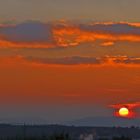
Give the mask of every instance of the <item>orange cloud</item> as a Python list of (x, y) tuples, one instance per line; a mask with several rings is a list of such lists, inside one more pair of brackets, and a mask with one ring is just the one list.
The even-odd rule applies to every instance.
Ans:
[(0, 48), (54, 48), (55, 47), (54, 44), (49, 43), (45, 43), (33, 42), (14, 42), (3, 39), (0, 39)]
[(139, 42), (140, 42), (140, 36), (136, 35), (114, 35), (101, 33), (97, 33), (91, 32), (93, 33), (88, 32), (84, 32), (79, 30), (75, 31), (75, 30), (69, 32), (67, 29), (63, 29), (61, 30), (54, 30), (53, 33), (55, 41), (54, 43), (40, 42), (15, 42), (7, 40), (1, 39), (0, 42), (0, 47), (3, 48), (55, 48), (60, 46), (61, 47), (68, 47), (77, 46), (83, 43), (91, 43), (96, 41), (97, 40), (106, 41), (105, 43), (101, 43), (101, 46), (110, 46), (114, 44), (113, 42), (122, 41)]
[(109, 46), (113, 46), (114, 44), (114, 42), (108, 41), (106, 42), (104, 42), (100, 45), (102, 46), (106, 46), (104, 47)]
[(53, 28), (53, 34), (55, 41), (58, 46), (61, 46), (65, 47), (81, 45), (79, 44), (83, 43), (94, 42), (98, 40), (104, 41), (111, 42), (111, 44), (116, 41), (121, 41), (136, 42), (140, 42), (140, 35), (134, 34), (121, 34), (105, 32), (97, 31), (89, 31), (83, 30), (77, 27), (71, 27), (67, 26), (65, 27), (57, 28)]
[(92, 23), (89, 25), (102, 25), (100, 24), (104, 25), (108, 25), (121, 24), (125, 24), (130, 26), (139, 27), (140, 27), (140, 23), (138, 22), (126, 22), (123, 21), (119, 22), (101, 22), (103, 23), (99, 22)]

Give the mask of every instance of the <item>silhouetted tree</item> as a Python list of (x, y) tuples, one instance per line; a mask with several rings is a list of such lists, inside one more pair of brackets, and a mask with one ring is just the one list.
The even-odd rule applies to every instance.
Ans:
[(132, 138), (123, 136), (119, 137), (113, 137), (112, 140), (132, 140)]

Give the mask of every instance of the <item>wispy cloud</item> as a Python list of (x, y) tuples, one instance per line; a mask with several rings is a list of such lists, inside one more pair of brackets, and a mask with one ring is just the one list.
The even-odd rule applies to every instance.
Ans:
[(114, 104), (109, 106), (116, 109), (120, 109), (122, 107), (126, 107), (130, 109), (132, 109), (140, 107), (140, 102), (136, 102), (132, 103), (128, 103), (116, 104)]
[(77, 65), (93, 65), (102, 66), (106, 65), (123, 66), (140, 66), (140, 58), (130, 58), (126, 56), (118, 56), (110, 57), (112, 56), (98, 57), (99, 58), (93, 57), (84, 57), (76, 56), (68, 57), (52, 58), (42, 57), (28, 56), (24, 57), (26, 56), (17, 56), (13, 57), (8, 57), (10, 58), (6, 60), (19, 60), (17, 61), (22, 60), (23, 62), (23, 60), (29, 63), (39, 64), (46, 65)]

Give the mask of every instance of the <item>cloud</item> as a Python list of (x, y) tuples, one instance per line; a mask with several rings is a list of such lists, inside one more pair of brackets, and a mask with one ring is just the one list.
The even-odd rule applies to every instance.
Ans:
[(29, 61), (30, 61), (42, 64), (54, 64), (67, 65), (71, 65), (86, 64), (100, 64), (101, 62), (99, 59), (95, 58), (86, 57), (72, 56), (74, 57), (70, 57), (56, 58), (42, 58), (28, 57), (24, 58), (27, 59)]
[(5, 65), (17, 64), (18, 63), (22, 64), (22, 63), (30, 65), (34, 65), (51, 66), (78, 66), (82, 65), (87, 66), (95, 66), (99, 67), (106, 66), (112, 66), (117, 67), (115, 66), (130, 67), (140, 67), (140, 58), (134, 58), (123, 56), (118, 56), (110, 57), (112, 56), (98, 57), (84, 57), (80, 56), (64, 57), (53, 58), (43, 57), (28, 56), (18, 55), (14, 55), (12, 56), (6, 56), (0, 57), (0, 62)]
[(133, 23), (121, 22), (115, 23), (111, 22), (113, 23), (97, 23), (89, 24), (85, 25), (85, 24), (80, 25), (80, 28), (84, 30), (95, 31), (100, 32), (98, 31), (103, 32), (109, 33), (112, 34), (110, 33), (115, 34), (140, 34), (140, 23)]
[(132, 109), (140, 107), (140, 102), (136, 102), (132, 103), (128, 103), (120, 104), (114, 104), (109, 106), (116, 109), (120, 109), (122, 107), (126, 107), (130, 109)]
[(131, 26), (127, 24), (123, 24), (119, 23), (119, 24), (106, 25), (102, 24), (96, 25), (97, 24), (87, 25), (89, 24), (71, 26), (67, 25), (63, 26), (57, 26), (53, 28), (53, 34), (56, 42), (58, 46), (68, 47), (69, 46), (75, 46), (79, 45), (83, 43), (92, 43), (98, 40), (105, 42), (114, 42), (121, 41), (136, 42), (140, 42), (140, 29), (139, 27)]
[(40, 64), (48, 64), (65, 65), (78, 65), (82, 64), (99, 65), (125, 65), (127, 66), (132, 65), (136, 65), (140, 66), (140, 58), (129, 57), (125, 56), (113, 56), (115, 57), (108, 56), (96, 58), (97, 57), (88, 57), (74, 56), (70, 57), (54, 58), (43, 58), (28, 56), (30, 57), (24, 57), (24, 59), (29, 60), (27, 61), (34, 62)]
[(51, 42), (52, 40), (51, 25), (38, 22), (34, 22), (30, 21), (31, 22), (24, 23), (13, 26), (9, 26), (1, 28), (0, 29), (0, 33), (4, 36), (6, 40), (16, 42), (42, 42), (40, 43), (45, 42)]
[(35, 42), (17, 42), (9, 41), (4, 39), (0, 39), (0, 48), (55, 48), (55, 47), (52, 43), (42, 42), (42, 43), (34, 41)]
[(112, 46), (116, 43), (109, 41), (101, 43), (101, 46), (106, 46), (104, 47), (108, 46)]
[(140, 23), (93, 23), (91, 24), (87, 23), (83, 24), (77, 23), (75, 24), (71, 22), (58, 23), (52, 22), (48, 23), (44, 23), (31, 21), (15, 25), (1, 25), (0, 28), (0, 46), (1, 48), (5, 47), (18, 48), (57, 48), (74, 47), (79, 46), (82, 44), (90, 43), (92, 44), (97, 41), (101, 41), (100, 45), (103, 46), (113, 46), (115, 42), (119, 41), (120, 42), (136, 42), (140, 43)]

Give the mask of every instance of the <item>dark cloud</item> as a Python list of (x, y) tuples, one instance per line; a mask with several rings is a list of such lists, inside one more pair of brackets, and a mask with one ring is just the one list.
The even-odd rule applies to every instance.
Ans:
[(26, 60), (40, 64), (54, 64), (67, 65), (71, 65), (88, 64), (96, 64), (94, 65), (103, 64), (112, 64), (110, 65), (117, 64), (123, 64), (127, 65), (131, 64), (140, 65), (140, 58), (129, 57), (125, 56), (116, 56), (112, 57), (108, 56), (96, 58), (94, 57), (84, 57), (76, 56), (70, 57), (54, 58), (43, 58), (28, 56), (30, 57), (25, 57)]
[(85, 64), (100, 64), (101, 62), (100, 60), (96, 58), (84, 57), (76, 56), (74, 56), (72, 57), (55, 58), (43, 58), (29, 57), (24, 58), (27, 59), (29, 61), (30, 61), (42, 64), (55, 64), (70, 65)]
[(31, 22), (27, 22), (13, 26), (8, 26), (1, 28), (0, 29), (0, 34), (4, 36), (7, 40), (17, 42), (42, 42), (40, 43), (45, 42), (51, 42), (53, 37), (52, 38), (51, 25), (49, 24), (44, 24), (39, 22), (35, 22), (29, 21)]
[(140, 27), (138, 26), (136, 26), (130, 23), (112, 23), (108, 24), (110, 23), (106, 24), (108, 23), (104, 24), (100, 23), (96, 24), (95, 22), (95, 24), (87, 25), (81, 24), (80, 27), (82, 29), (88, 31), (86, 30), (90, 31), (103, 32), (114, 34), (136, 34), (140, 35)]

